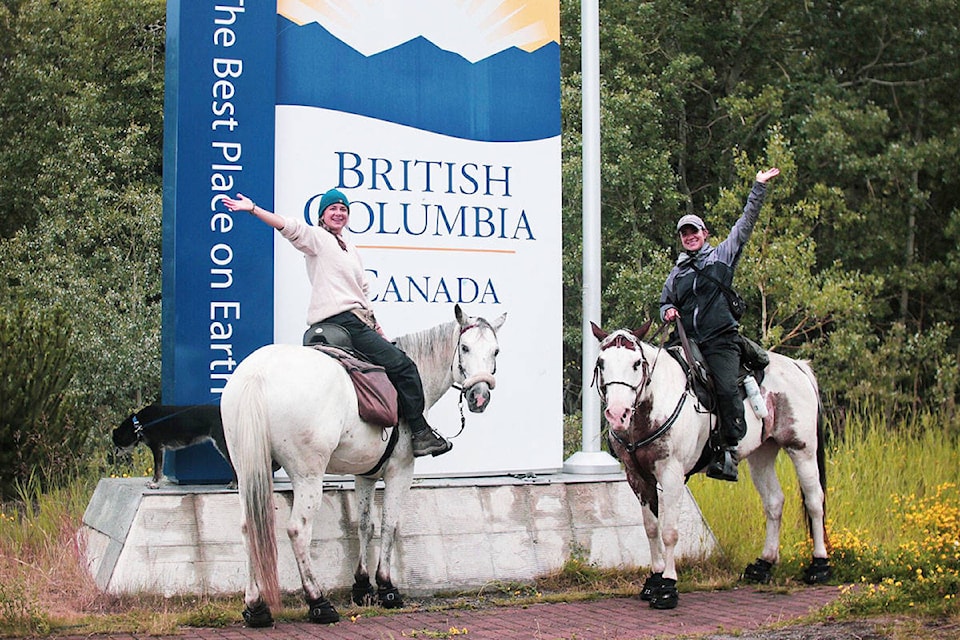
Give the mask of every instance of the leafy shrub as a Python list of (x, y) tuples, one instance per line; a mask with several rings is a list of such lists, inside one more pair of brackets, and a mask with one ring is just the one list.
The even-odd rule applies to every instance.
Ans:
[(73, 376), (69, 324), (64, 321), (65, 316), (61, 311), (29, 312), (22, 305), (11, 311), (0, 310), (0, 498), (16, 497), (17, 487), (35, 481), (45, 486), (72, 468), (76, 460), (81, 459), (87, 438), (69, 419), (71, 404), (67, 389)]

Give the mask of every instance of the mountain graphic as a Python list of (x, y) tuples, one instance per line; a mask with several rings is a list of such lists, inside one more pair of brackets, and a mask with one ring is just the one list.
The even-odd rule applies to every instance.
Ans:
[(530, 54), (514, 47), (473, 64), (455, 53), (444, 51), (423, 37), (415, 38), (392, 49), (367, 57), (342, 42), (317, 23), (300, 26), (278, 15), (278, 37), (277, 104), (317, 107), (361, 115), (463, 139), (493, 142), (511, 142), (547, 139), (561, 134), (559, 45), (553, 41)]

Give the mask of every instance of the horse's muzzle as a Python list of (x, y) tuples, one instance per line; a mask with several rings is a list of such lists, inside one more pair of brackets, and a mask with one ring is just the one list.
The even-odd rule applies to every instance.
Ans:
[(474, 413), (481, 413), (485, 411), (490, 401), (492, 388), (495, 388), (496, 382), (494, 376), (487, 374), (482, 374), (471, 377), (463, 385), (463, 394), (467, 401), (468, 409)]
[(631, 424), (634, 410), (632, 406), (620, 406), (608, 405), (604, 412), (604, 416), (607, 421), (610, 428), (615, 431), (621, 432), (625, 432)]

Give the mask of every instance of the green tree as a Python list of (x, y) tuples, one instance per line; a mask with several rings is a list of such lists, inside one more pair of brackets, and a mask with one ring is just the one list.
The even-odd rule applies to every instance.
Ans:
[[(930, 388), (940, 400), (956, 395), (957, 259), (954, 221), (957, 204), (958, 129), (956, 125), (958, 15), (944, 2), (829, 2), (816, 5), (786, 2), (631, 2), (612, 0), (601, 3), (602, 144), (604, 324), (624, 326), (654, 315), (659, 288), (676, 252), (674, 222), (683, 212), (703, 213), (720, 239), (740, 212), (752, 177), (760, 166), (779, 165), (785, 171), (772, 188), (756, 234), (746, 252), (736, 280), (750, 304), (744, 328), (771, 347), (815, 360), (826, 395), (839, 403), (880, 399), (900, 409), (919, 407)], [(574, 353), (579, 343), (579, 201), (578, 2), (562, 1), (564, 110), (566, 353), (568, 388), (575, 389), (580, 374)], [(872, 356), (900, 354), (894, 361), (903, 374), (871, 386), (854, 384), (874, 377), (878, 362)]]
[(22, 128), (18, 137), (0, 136), (0, 170), (6, 176), (3, 187), (17, 191), (16, 198), (0, 197), (9, 237), (0, 241), (0, 307), (24, 305), (36, 315), (53, 306), (65, 310), (64, 330), (74, 336), (74, 376), (72, 388), (85, 412), (79, 417), (87, 428), (98, 428), (159, 393), (160, 251), (164, 29), (164, 3), (159, 0), (62, 0), (55, 3), (25, 0), (11, 10), (11, 28), (21, 46), (3, 61), (4, 84), (0, 96), (0, 113), (14, 115), (0, 120), (0, 127)]

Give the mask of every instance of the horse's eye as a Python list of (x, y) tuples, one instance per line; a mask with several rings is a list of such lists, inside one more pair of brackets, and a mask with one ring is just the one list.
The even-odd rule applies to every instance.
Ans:
[(636, 371), (639, 369), (643, 361), (641, 360), (636, 360), (633, 365), (633, 370)]
[(469, 353), (470, 349), (469, 346), (465, 345), (461, 345), (461, 351), (464, 353)]
[(499, 354), (500, 351), (499, 348), (496, 348), (493, 355), (495, 359)]

